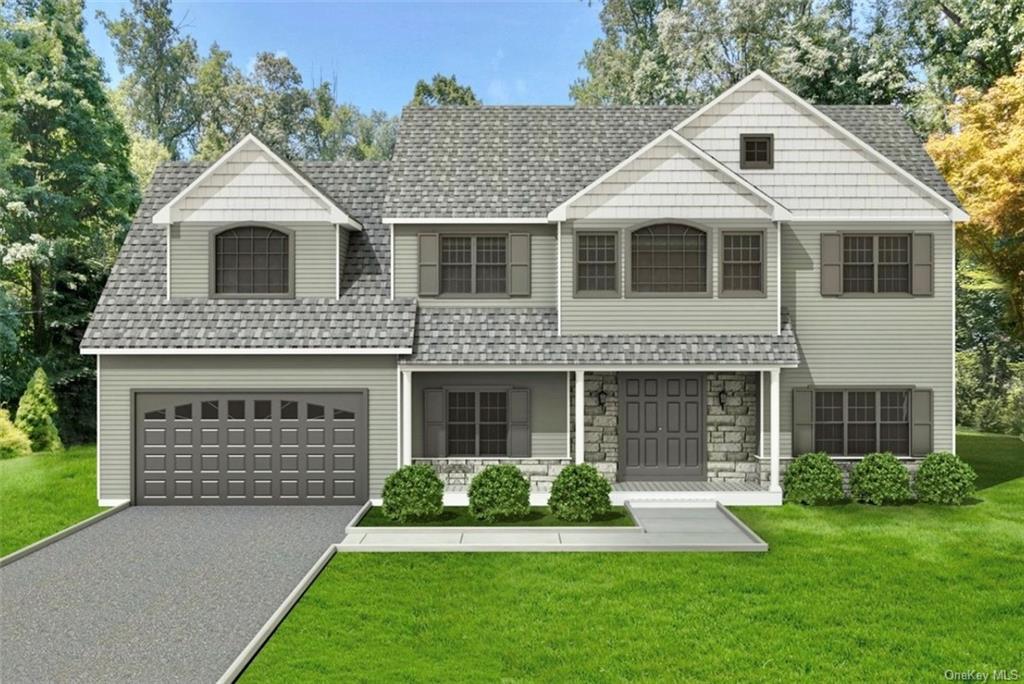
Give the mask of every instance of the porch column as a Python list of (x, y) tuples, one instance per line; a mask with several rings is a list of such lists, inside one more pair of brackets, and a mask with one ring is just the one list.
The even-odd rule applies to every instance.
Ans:
[(584, 397), (585, 393), (584, 386), (584, 371), (578, 369), (575, 374), (575, 461), (578, 465), (584, 462), (585, 445), (584, 442)]
[(781, 491), (780, 480), (780, 369), (774, 367), (770, 372), (770, 484), (769, 491), (776, 492)]
[(401, 374), (401, 433), (399, 437), (401, 445), (401, 465), (411, 465), (412, 453), (412, 372), (403, 370)]

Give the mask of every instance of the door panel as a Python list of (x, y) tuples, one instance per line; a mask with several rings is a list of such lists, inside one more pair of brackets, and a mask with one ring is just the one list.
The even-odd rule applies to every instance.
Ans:
[(620, 408), (625, 419), (620, 422), (620, 446), (622, 454), (619, 464), (619, 478), (625, 480), (681, 480), (702, 479), (706, 478), (706, 452), (704, 382), (701, 374), (667, 374), (619, 375)]

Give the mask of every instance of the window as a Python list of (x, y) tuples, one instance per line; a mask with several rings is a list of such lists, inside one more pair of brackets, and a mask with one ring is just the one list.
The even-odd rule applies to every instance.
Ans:
[(908, 455), (910, 451), (910, 427), (909, 392), (905, 390), (829, 390), (814, 392), (814, 438), (815, 450), (835, 455), (860, 456), (879, 451), (888, 451), (898, 455)]
[(910, 293), (910, 235), (866, 235), (843, 235), (843, 293)]
[(774, 167), (773, 134), (742, 134), (740, 138), (740, 169), (770, 169)]
[(733, 233), (727, 232), (723, 234), (722, 253), (722, 293), (763, 293), (763, 236), (759, 233)]
[(500, 295), (507, 294), (508, 265), (507, 236), (442, 236), (440, 240), (440, 294)]
[(618, 292), (617, 237), (616, 233), (576, 233), (576, 292), (613, 294)]
[(288, 234), (270, 228), (255, 226), (245, 226), (222, 231), (214, 236), (214, 293), (221, 295), (286, 295), (290, 293), (290, 238)]
[(707, 293), (707, 236), (703, 231), (687, 226), (671, 224), (643, 227), (631, 233), (631, 290), (637, 293)]
[(508, 393), (504, 391), (482, 390), (452, 390), (447, 393), (446, 419), (447, 451), (448, 456), (506, 456), (508, 451)]

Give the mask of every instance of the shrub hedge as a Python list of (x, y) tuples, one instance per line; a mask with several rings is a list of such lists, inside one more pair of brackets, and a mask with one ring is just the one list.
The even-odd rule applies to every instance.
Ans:
[(549, 499), (549, 506), (555, 516), (562, 520), (578, 522), (588, 522), (600, 515), (608, 513), (611, 509), (610, 495), (611, 491), (611, 484), (591, 464), (575, 464), (564, 467), (553, 483)]
[(871, 453), (853, 467), (850, 482), (851, 493), (855, 500), (876, 505), (904, 503), (911, 498), (909, 473), (906, 467), (898, 461), (891, 452)]
[(788, 502), (816, 505), (838, 502), (844, 499), (842, 472), (827, 454), (822, 452), (801, 454), (791, 463), (785, 473), (784, 484), (784, 499)]
[(413, 520), (427, 520), (438, 517), (442, 514), (444, 485), (431, 466), (424, 464), (403, 466), (387, 477), (384, 484), (382, 494), (383, 503), (382, 511), (388, 518), (401, 522)]
[(926, 503), (961, 505), (974, 494), (977, 476), (973, 468), (953, 453), (937, 452), (928, 455), (921, 464), (914, 479), (915, 492), (919, 501)]
[(525, 518), (530, 512), (529, 498), (530, 486), (526, 478), (515, 465), (490, 465), (485, 468), (472, 479), (468, 492), (470, 513), (476, 518), (488, 522), (515, 520)]

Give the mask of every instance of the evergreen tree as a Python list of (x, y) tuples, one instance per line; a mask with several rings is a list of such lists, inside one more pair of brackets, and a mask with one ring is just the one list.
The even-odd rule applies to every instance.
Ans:
[(57, 405), (46, 374), (42, 368), (37, 368), (20, 399), (15, 421), (16, 427), (25, 433), (31, 443), (33, 451), (55, 451), (63, 448), (53, 417), (57, 412)]

